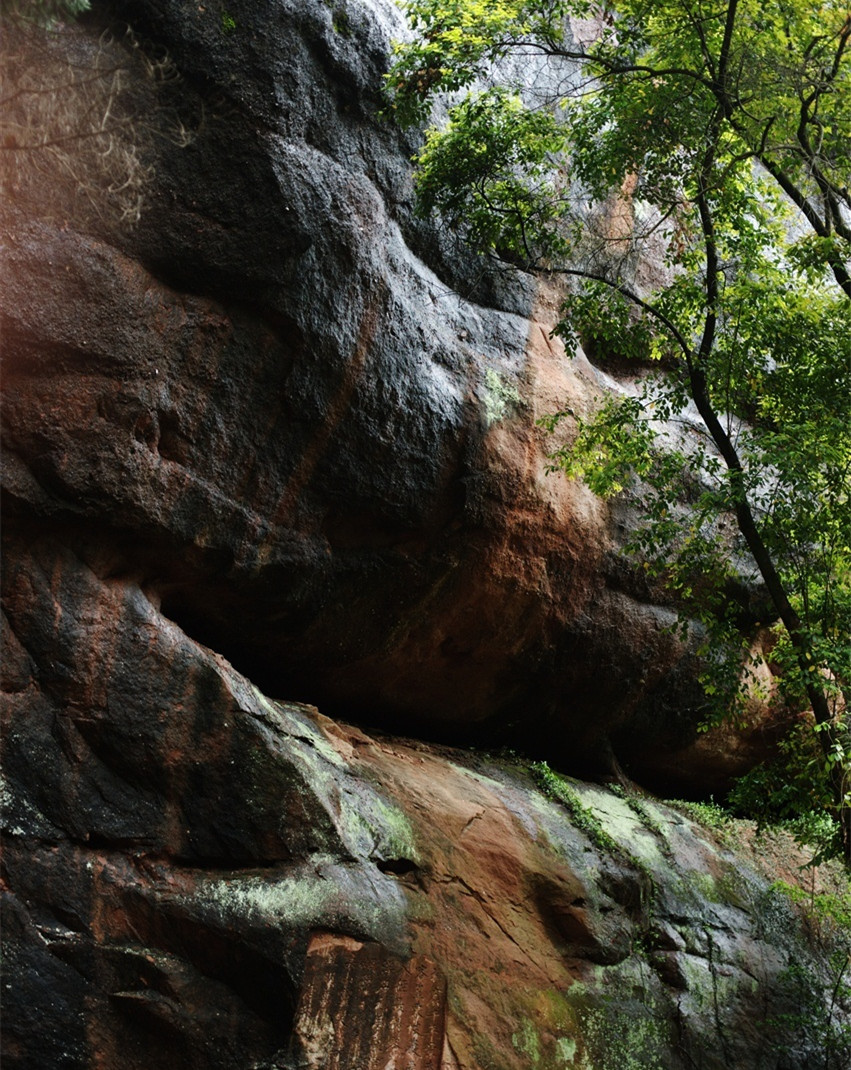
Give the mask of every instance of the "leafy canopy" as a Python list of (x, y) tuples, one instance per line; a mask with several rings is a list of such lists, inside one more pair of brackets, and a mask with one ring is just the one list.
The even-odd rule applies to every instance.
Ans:
[[(533, 271), (561, 274), (571, 280), (559, 333), (604, 355), (633, 358), (658, 374), (637, 374), (629, 395), (609, 398), (593, 413), (558, 412), (545, 423), (572, 420), (575, 441), (553, 454), (553, 464), (605, 495), (628, 491), (642, 500), (646, 522), (633, 543), (647, 568), (666, 579), (705, 627), (707, 708), (729, 712), (752, 686), (748, 650), (755, 630), (770, 624), (783, 693), (804, 718), (787, 745), (792, 780), (811, 786), (797, 798), (800, 812), (810, 804), (840, 825), (845, 855), (851, 857), (851, 750), (843, 711), (851, 689), (851, 184), (851, 11), (837, 0), (725, 0), (616, 0), (598, 5), (581, 0), (414, 0), (407, 6), (416, 39), (400, 47), (387, 86), (403, 121), (423, 121), (438, 94), (449, 93), (448, 121), (429, 131), (418, 161), (419, 210), (439, 216), (484, 252)], [(635, 267), (648, 255), (665, 267), (659, 286), (641, 286)], [(768, 599), (758, 610), (731, 595), (758, 581)]]

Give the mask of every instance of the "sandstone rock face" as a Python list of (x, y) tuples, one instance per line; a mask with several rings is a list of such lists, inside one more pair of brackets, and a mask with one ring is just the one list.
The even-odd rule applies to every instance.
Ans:
[[(666, 630), (674, 614), (635, 579), (617, 556), (618, 531), (605, 506), (582, 487), (546, 473), (548, 442), (534, 420), (567, 405), (584, 410), (598, 389), (596, 370), (581, 356), (570, 360), (548, 333), (554, 319), (553, 295), (534, 292), (529, 280), (472, 262), (461, 246), (413, 219), (409, 156), (415, 145), (378, 114), (390, 38), (404, 29), (390, 3), (327, 5), (317, 1), (230, 5), (228, 31), (211, 8), (139, 1), (120, 7), (148, 48), (166, 46), (183, 82), (167, 88), (145, 159), (154, 170), (140, 224), (133, 232), (60, 215), (49, 188), (23, 191), (4, 214), (5, 483), (8, 514), (50, 528), (75, 549), (92, 544), (159, 597), (164, 613), (271, 691), (321, 703), (326, 710), (458, 740), (488, 733), (546, 743), (566, 760), (594, 762), (613, 734), (621, 761), (653, 753), (681, 719), (687, 741), (696, 694), (688, 655)], [(169, 109), (178, 111), (194, 136), (190, 145), (174, 145)]]
[(106, 561), (78, 557), (36, 534), (9, 567), (5, 608), (4, 1064), (16, 1068), (277, 1068), (281, 1070), (526, 1070), (530, 1067), (761, 1068), (814, 1066), (847, 1017), (842, 1003), (795, 1026), (805, 999), (827, 1002), (836, 978), (828, 959), (831, 943), (815, 944), (797, 908), (744, 861), (674, 811), (574, 781), (571, 808), (540, 795), (522, 766), (394, 738), (382, 739), (320, 716), (312, 708), (269, 700), (218, 655), (194, 642), (164, 617), (138, 583), (110, 575)]
[[(534, 419), (567, 405), (582, 410), (599, 390), (599, 375), (582, 354), (570, 360), (551, 337), (555, 296), (471, 261), (462, 248), (413, 217), (409, 161), (416, 142), (377, 114), (390, 39), (402, 26), (391, 3), (302, 0), (215, 5), (135, 0), (101, 8), (31, 60), (80, 66), (132, 53), (126, 96), (150, 173), (139, 226), (123, 230), (109, 213), (77, 210), (73, 175), (98, 176), (96, 159), (63, 176), (38, 167), (3, 206), (3, 476), (4, 1060), (15, 1068), (445, 1070), (575, 1067), (806, 1067), (820, 1057), (825, 1028), (842, 1025), (844, 1008), (818, 1030), (782, 1027), (781, 1016), (833, 983), (826, 951), (810, 948), (800, 915), (760, 877), (673, 812), (576, 783), (571, 808), (542, 797), (522, 768), (395, 737), (516, 742), (573, 771), (612, 760), (687, 788), (713, 785), (754, 754), (694, 745), (694, 665), (668, 630), (674, 610), (638, 580), (618, 553), (624, 517), (546, 469), (547, 444)], [(102, 19), (131, 21), (136, 38), (102, 38)], [(391, 728), (394, 739), (346, 726), (351, 721)], [(150, 79), (150, 58), (182, 81)]]

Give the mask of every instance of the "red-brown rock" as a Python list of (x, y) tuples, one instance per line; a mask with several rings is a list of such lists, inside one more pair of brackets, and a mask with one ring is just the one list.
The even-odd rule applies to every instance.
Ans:
[[(597, 372), (581, 355), (571, 360), (551, 336), (555, 299), (520, 276), (489, 275), (411, 218), (408, 146), (374, 113), (387, 44), (386, 12), (353, 11), (347, 40), (338, 39), (323, 4), (240, 8), (226, 54), (209, 15), (182, 6), (133, 3), (138, 35), (164, 43), (182, 74), (182, 108), (207, 115), (188, 147), (176, 147), (166, 128), (146, 149), (156, 167), (139, 227), (125, 232), (87, 217), (58, 220), (50, 188), (35, 181), (4, 209), (4, 487), (7, 525), (45, 532), (135, 578), (171, 619), (227, 657), (266, 688), (374, 722), (450, 738), (503, 738), (594, 768), (611, 766), (610, 736), (622, 764), (646, 745), (655, 753), (676, 724), (689, 740), (697, 692), (689, 653), (666, 630), (673, 615), (617, 555), (621, 535), (607, 508), (580, 485), (546, 472), (550, 441), (534, 420), (565, 406), (586, 410), (599, 390)], [(67, 32), (80, 48), (94, 30)]]
[[(376, 738), (300, 706), (268, 700), (224, 661), (165, 619), (132, 579), (98, 574), (104, 562), (82, 560), (37, 537), (7, 574), (3, 704), (4, 830), (4, 1062), (17, 1070), (265, 1067), (334, 1070), (525, 1070), (575, 1057), (595, 1065), (616, 1065), (627, 1050), (643, 1065), (685, 1070), (700, 1052), (707, 1070), (732, 1065), (774, 1070), (772, 1045), (790, 1042), (778, 1024), (797, 998), (784, 977), (793, 961), (826, 991), (831, 979), (824, 946), (815, 948), (793, 906), (748, 864), (671, 810), (576, 782), (567, 784), (586, 813), (581, 822), (536, 790), (523, 766), (403, 740)], [(39, 610), (49, 589), (58, 609), (49, 620)]]
[[(809, 946), (798, 913), (751, 870), (678, 816), (575, 783), (584, 819), (539, 794), (522, 767), (352, 728), (266, 694), (321, 704), (324, 713), (434, 739), (513, 742), (563, 768), (629, 772), (713, 789), (764, 746), (758, 730), (743, 752), (694, 744), (698, 696), (693, 658), (669, 630), (674, 608), (640, 579), (619, 551), (628, 517), (546, 469), (549, 442), (534, 420), (567, 405), (583, 411), (599, 393), (601, 376), (582, 354), (570, 359), (550, 336), (554, 298), (518, 275), (493, 273), (411, 215), (410, 140), (378, 116), (381, 78), (399, 13), (382, 3), (228, 2), (229, 33), (217, 9), (158, 0), (127, 0), (61, 30), (31, 64), (90, 64), (96, 54), (127, 70), (125, 106), (147, 109), (138, 149), (152, 170), (139, 227), (121, 230), (110, 211), (77, 211), (75, 185), (38, 166), (0, 210), (3, 247), (3, 816), (4, 1062), (15, 1070), (308, 1070), (521, 1070), (570, 1065), (671, 1067), (776, 1066), (762, 1023), (797, 1006), (787, 967), (804, 962), (819, 992), (831, 983), (826, 955)], [(182, 79), (150, 84), (139, 71), (165, 47)], [(135, 25), (135, 39), (100, 37), (116, 8)], [(800, 1066), (815, 1055), (811, 1042), (794, 1041)], [(174, 136), (176, 120), (189, 123), (191, 145)]]

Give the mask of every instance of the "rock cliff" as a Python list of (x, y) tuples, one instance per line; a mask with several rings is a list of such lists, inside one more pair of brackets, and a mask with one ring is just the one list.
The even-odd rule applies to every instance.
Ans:
[(847, 1047), (830, 1048), (847, 1020), (839, 1003), (827, 1010), (839, 967), (831, 966), (829, 930), (812, 930), (787, 893), (774, 887), (739, 842), (738, 853), (673, 810), (637, 797), (547, 775), (555, 790), (542, 795), (523, 764), (384, 736), (320, 717), (312, 707), (270, 700), (218, 655), (190, 639), (161, 613), (137, 582), (102, 575), (103, 566), (34, 531), (8, 550), (5, 609), (9, 627), (3, 686), (11, 717), (5, 730), (4, 1059), (12, 1067), (241, 1068), (351, 1070), (522, 1070), (529, 1068), (846, 1067)]
[[(664, 629), (674, 615), (631, 576), (616, 554), (618, 532), (606, 508), (582, 487), (545, 473), (548, 442), (533, 421), (567, 403), (583, 408), (598, 388), (596, 371), (581, 357), (570, 362), (550, 335), (553, 302), (520, 276), (495, 274), (411, 216), (410, 143), (378, 111), (390, 36), (403, 28), (391, 5), (332, 7), (319, 3), (232, 7), (233, 30), (223, 32), (219, 9), (156, 4), (122, 7), (149, 48), (166, 48), (182, 82), (148, 89), (161, 98), (146, 151), (151, 176), (139, 225), (132, 231), (93, 220), (83, 229), (56, 202), (50, 174), (42, 190), (24, 189), (6, 214), (6, 457), (8, 508), (112, 555), (114, 572), (132, 574), (160, 597), (164, 614), (222, 653), (272, 693), (319, 701), (327, 710), (456, 739), (492, 733), (536, 733), (574, 762), (619, 729), (622, 761), (643, 748), (653, 750), (694, 701), (687, 655)], [(169, 123), (178, 106), (191, 133), (191, 144), (175, 143)]]
[[(826, 1032), (783, 1024), (807, 993), (830, 991), (830, 965), (787, 896), (676, 812), (576, 782), (543, 796), (524, 767), (437, 745), (510, 742), (575, 772), (604, 770), (613, 753), (640, 780), (708, 790), (752, 756), (694, 744), (698, 694), (691, 656), (667, 630), (674, 610), (635, 576), (618, 552), (624, 520), (578, 485), (545, 473), (548, 444), (534, 419), (566, 405), (588, 406), (604, 378), (582, 354), (569, 359), (550, 335), (555, 299), (520, 276), (477, 264), (454, 240), (413, 217), (409, 159), (416, 142), (381, 114), (381, 77), (402, 22), (393, 4), (292, 0), (198, 4), (138, 0), (98, 7), (77, 26), (7, 39), (6, 58), (53, 88), (45, 98), (76, 102), (124, 115), (109, 152), (137, 143), (141, 215), (132, 229), (110, 207), (119, 183), (79, 136), (60, 169), (38, 163), (13, 172), (3, 210), (3, 660), (6, 996), (4, 1056), (15, 1067), (323, 1067), (350, 1070), (515, 1067), (803, 1067), (824, 1062)], [(67, 90), (79, 71), (122, 72), (94, 103)]]

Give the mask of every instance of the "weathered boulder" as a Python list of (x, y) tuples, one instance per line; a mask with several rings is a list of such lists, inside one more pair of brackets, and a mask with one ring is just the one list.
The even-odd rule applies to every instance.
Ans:
[[(641, 777), (641, 755), (676, 754), (691, 741), (699, 697), (689, 652), (667, 631), (674, 611), (619, 558), (619, 519), (580, 485), (546, 473), (548, 441), (534, 419), (569, 404), (582, 411), (599, 390), (598, 375), (582, 354), (570, 359), (550, 335), (556, 299), (519, 275), (474, 263), (450, 235), (436, 234), (413, 217), (409, 156), (415, 143), (381, 115), (381, 77), (402, 19), (391, 4), (232, 4), (227, 10), (133, 0), (116, 11), (133, 22), (137, 47), (166, 48), (183, 81), (145, 88), (155, 133), (139, 137), (152, 171), (140, 222), (133, 232), (98, 218), (78, 218), (37, 175), (4, 210), (4, 484), (7, 524), (35, 523), (77, 549), (93, 545), (158, 596), (165, 615), (217, 650), (269, 691), (320, 703), (329, 711), (458, 741), (488, 734), (537, 746), (591, 768), (610, 763), (610, 748)], [(76, 49), (100, 33), (94, 24), (65, 32)], [(193, 134), (190, 145), (174, 135), (175, 113)]]
[(848, 1017), (828, 924), (809, 933), (804, 915), (747, 860), (668, 807), (577, 782), (557, 781), (561, 801), (540, 794), (523, 765), (395, 738), (380, 738), (323, 717), (308, 707), (269, 700), (218, 655), (196, 643), (165, 618), (135, 579), (115, 576), (106, 560), (78, 557), (35, 532), (9, 569), (4, 621), (4, 1065), (20, 1070), (54, 1067), (376, 1070), (526, 1070), (530, 1067), (750, 1068), (846, 1067)]

